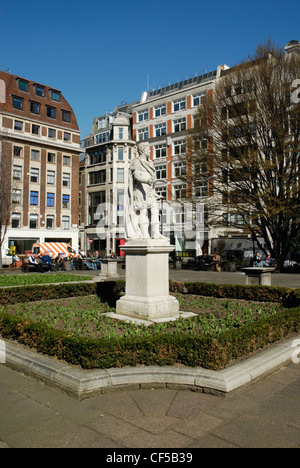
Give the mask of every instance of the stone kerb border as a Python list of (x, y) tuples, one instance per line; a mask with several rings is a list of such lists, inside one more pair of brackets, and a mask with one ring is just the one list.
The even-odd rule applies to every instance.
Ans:
[(128, 368), (117, 368), (102, 370), (85, 371), (60, 362), (55, 361), (45, 356), (24, 348), (14, 343), (6, 342), (6, 365), (33, 377), (70, 395), (80, 400), (102, 393), (124, 388), (143, 388), (159, 386), (174, 388), (178, 387), (218, 394), (225, 396), (235, 391), (292, 362), (292, 346), (294, 339), (277, 345), (251, 358), (229, 368), (219, 371), (214, 371), (201, 368), (177, 367), (160, 367), (156, 366)]

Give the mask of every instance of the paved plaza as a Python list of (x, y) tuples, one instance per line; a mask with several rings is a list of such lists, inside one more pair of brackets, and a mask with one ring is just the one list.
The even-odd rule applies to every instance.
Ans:
[[(174, 386), (144, 384), (141, 389), (125, 388), (91, 397), (80, 401), (35, 379), (0, 364), (0, 448), (103, 448), (116, 450), (145, 448), (152, 449), (233, 448), (300, 448), (300, 364), (285, 365), (275, 372), (248, 386), (241, 388), (226, 398), (216, 395), (188, 390)], [(170, 278), (177, 281), (203, 281), (215, 283), (244, 284), (245, 276), (240, 273), (199, 272), (170, 269)], [(300, 287), (299, 275), (273, 274), (272, 284), (277, 286)], [(125, 270), (119, 270), (120, 278), (125, 277)]]
[(31, 378), (0, 364), (0, 448), (108, 448), (112, 449), (131, 448), (169, 449), (214, 448), (300, 448), (300, 364), (292, 364), (228, 398), (186, 390), (152, 387), (136, 390), (120, 390), (112, 393), (102, 394), (80, 401), (66, 395)]

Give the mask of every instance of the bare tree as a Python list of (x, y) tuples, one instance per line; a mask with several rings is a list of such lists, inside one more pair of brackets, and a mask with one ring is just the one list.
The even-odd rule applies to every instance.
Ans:
[(8, 226), (10, 222), (12, 210), (12, 171), (11, 142), (5, 138), (1, 138), (0, 141), (0, 268), (2, 268), (2, 248), (5, 238), (7, 231)]
[[(215, 86), (214, 92), (209, 93), (198, 109), (194, 120), (195, 124), (189, 135), (189, 151), (186, 156), (189, 169), (187, 181), (191, 187), (196, 187), (206, 181), (210, 197), (205, 198), (209, 205), (210, 219), (211, 224), (228, 222), (250, 232), (257, 239), (262, 236), (269, 252), (279, 261), (281, 268), (293, 241), (300, 233), (300, 104), (294, 99), (290, 99), (294, 91), (292, 87), (296, 80), (300, 78), (300, 56), (295, 54), (286, 54), (270, 42), (266, 44), (260, 44), (254, 57), (231, 69), (225, 71)], [(204, 171), (196, 169), (206, 167)]]

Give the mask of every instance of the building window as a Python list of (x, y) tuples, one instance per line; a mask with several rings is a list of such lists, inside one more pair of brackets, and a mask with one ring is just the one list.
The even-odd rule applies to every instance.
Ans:
[(62, 219), (62, 229), (65, 230), (69, 230), (70, 228), (70, 220), (69, 216), (63, 216)]
[(180, 162), (176, 163), (173, 163), (173, 169), (174, 177), (179, 177), (186, 176), (186, 165), (184, 163)]
[(23, 131), (23, 122), (21, 121), (15, 120), (14, 123), (14, 130), (19, 131)]
[(90, 172), (89, 175), (89, 185), (94, 185), (106, 183), (106, 170), (99, 170), (101, 171)]
[(60, 94), (59, 92), (55, 90), (51, 90), (51, 96), (52, 100), (54, 100), (58, 102), (60, 101)]
[(47, 207), (54, 207), (55, 205), (55, 194), (53, 193), (47, 193)]
[(155, 136), (158, 137), (165, 135), (167, 130), (166, 127), (166, 123), (162, 123), (162, 124), (155, 125)]
[(147, 108), (146, 110), (145, 110), (138, 112), (138, 120), (139, 122), (144, 121), (149, 119), (149, 112)]
[(31, 160), (39, 160), (39, 151), (37, 150), (33, 150), (32, 148), (31, 153)]
[(44, 87), (37, 85), (36, 84), (35, 89), (36, 95), (41, 97), (45, 97), (45, 91)]
[(177, 119), (173, 121), (174, 131), (174, 132), (185, 131), (186, 129), (186, 118), (180, 118), (182, 119)]
[(23, 110), (23, 99), (18, 97), (13, 97), (12, 100), (12, 104), (14, 108), (19, 110)]
[(30, 177), (30, 182), (33, 183), (38, 183), (39, 181), (39, 169), (37, 168), (31, 168)]
[(63, 187), (70, 187), (70, 174), (68, 173), (63, 173)]
[(16, 157), (22, 157), (23, 155), (23, 148), (18, 146), (14, 146), (13, 149), (13, 156)]
[(55, 171), (47, 170), (47, 184), (52, 185), (56, 184), (55, 183)]
[(166, 165), (162, 165), (164, 166), (156, 166), (155, 168), (156, 176), (156, 180), (166, 179), (167, 175), (167, 170)]
[(181, 154), (185, 154), (186, 152), (186, 141), (184, 139), (180, 140), (174, 141), (174, 154), (176, 155)]
[(19, 90), (23, 91), (28, 92), (28, 82), (21, 79), (19, 79)]
[(62, 120), (65, 122), (70, 123), (71, 121), (71, 113), (70, 111), (62, 110)]
[(155, 145), (155, 157), (156, 159), (160, 158), (168, 156), (167, 155), (167, 149), (166, 144), (161, 144), (159, 145)]
[(49, 163), (55, 163), (55, 153), (50, 153), (50, 151), (47, 155), (48, 164)]
[(71, 162), (71, 158), (68, 156), (63, 156), (63, 165), (66, 165), (70, 166)]
[(177, 200), (181, 199), (186, 198), (186, 185), (182, 184), (183, 185), (178, 185), (174, 186), (174, 196), (176, 200)]
[(37, 229), (38, 227), (38, 215), (36, 214), (31, 214), (30, 217), (30, 229)]
[(106, 162), (106, 150), (102, 150), (96, 152), (90, 153), (90, 165), (92, 165), (101, 164)]
[(167, 190), (165, 186), (163, 187), (159, 187), (155, 188), (155, 191), (158, 196), (162, 197), (163, 200), (166, 200), (167, 196)]
[(46, 111), (47, 117), (55, 119), (56, 115), (56, 109), (54, 107), (46, 106)]
[(20, 227), (21, 221), (21, 217), (20, 213), (13, 213), (12, 216), (12, 228), (20, 228), (21, 226)]
[(145, 128), (138, 130), (138, 141), (140, 141), (147, 140), (149, 137), (149, 131), (147, 126), (146, 128)]
[(33, 135), (39, 135), (40, 133), (40, 126), (35, 124), (32, 124), (32, 131), (31, 131)]
[(52, 215), (47, 215), (46, 220), (46, 229), (54, 229), (54, 216)]
[(124, 149), (123, 147), (119, 147), (118, 150), (118, 159), (119, 161), (123, 161), (124, 153)]
[(94, 192), (89, 194), (89, 225), (95, 225), (99, 220), (99, 213), (97, 213), (97, 209), (100, 204), (104, 204), (106, 201), (106, 193), (105, 191), (102, 191), (98, 192)]
[(166, 110), (166, 104), (162, 104), (164, 105), (156, 106), (155, 109), (155, 117), (158, 117), (166, 115), (167, 111)]
[(38, 192), (35, 191), (31, 191), (30, 194), (30, 205), (34, 205), (37, 206), (38, 204), (38, 196), (39, 196)]
[(21, 190), (19, 189), (13, 189), (12, 192), (12, 203), (16, 205), (21, 204)]
[(124, 168), (117, 168), (117, 182), (122, 183), (124, 182)]
[(71, 134), (68, 132), (64, 132), (63, 136), (63, 140), (66, 142), (70, 142), (71, 140)]
[(40, 103), (35, 102), (31, 101), (30, 102), (30, 112), (36, 114), (40, 114)]
[(180, 111), (181, 110), (185, 110), (186, 108), (186, 100), (187, 99), (183, 98), (175, 101), (173, 101), (173, 108), (174, 112)]
[(56, 130), (51, 128), (48, 128), (48, 137), (51, 138), (55, 139), (56, 137)]
[(204, 92), (194, 95), (193, 96), (193, 106), (195, 107), (199, 105), (200, 105), (201, 102), (206, 93)]
[(16, 180), (21, 181), (22, 177), (22, 166), (20, 166), (14, 165), (13, 168), (13, 180)]
[(110, 141), (110, 133), (109, 131), (107, 132), (100, 133), (96, 135), (95, 134), (94, 141), (95, 139), (95, 144), (98, 144)]
[(124, 137), (124, 129), (123, 128), (119, 128), (119, 139), (123, 139)]
[(70, 207), (70, 195), (63, 194), (62, 199), (62, 207), (65, 209), (69, 209)]

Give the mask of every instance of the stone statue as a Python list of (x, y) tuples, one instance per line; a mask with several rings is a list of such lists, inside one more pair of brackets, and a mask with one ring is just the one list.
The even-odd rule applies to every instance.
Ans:
[(155, 182), (155, 170), (153, 162), (150, 159), (150, 147), (148, 142), (142, 142), (137, 146), (138, 156), (132, 160), (129, 170), (129, 178), (127, 204), (126, 211), (126, 237), (129, 239), (166, 239), (160, 234), (159, 217), (159, 205), (158, 200), (163, 198), (156, 194), (154, 186)]

